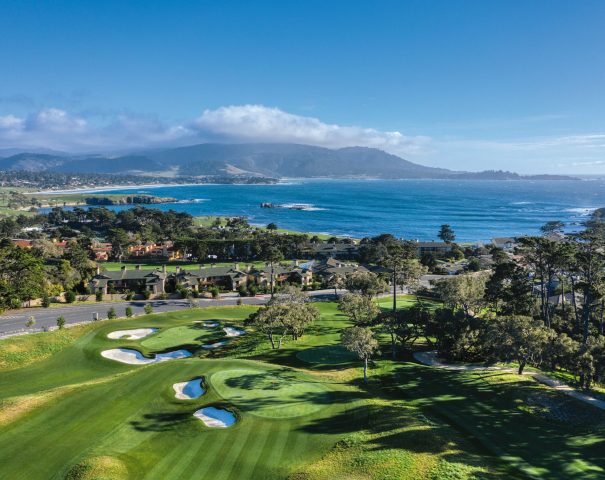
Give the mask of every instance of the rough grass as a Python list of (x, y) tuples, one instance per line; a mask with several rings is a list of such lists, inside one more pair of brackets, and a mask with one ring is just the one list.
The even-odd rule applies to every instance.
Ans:
[(7, 338), (0, 341), (0, 370), (6, 370), (25, 366), (32, 363), (43, 360), (59, 352), (75, 342), (76, 340), (95, 328), (92, 324), (71, 327), (67, 329), (57, 330)]
[(107, 456), (94, 457), (89, 458), (71, 467), (65, 476), (65, 480), (125, 480), (129, 479), (127, 467), (118, 458)]

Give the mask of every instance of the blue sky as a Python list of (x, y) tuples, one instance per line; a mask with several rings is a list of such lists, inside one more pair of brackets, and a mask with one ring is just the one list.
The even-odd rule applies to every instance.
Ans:
[(327, 146), (364, 145), (378, 147), (423, 164), (470, 170), (497, 168), (526, 172), (605, 172), (605, 1), (520, 1), (240, 1), (47, 1), (2, 0), (0, 8), (0, 149), (29, 147), (76, 151), (120, 150), (211, 141), (291, 141)]

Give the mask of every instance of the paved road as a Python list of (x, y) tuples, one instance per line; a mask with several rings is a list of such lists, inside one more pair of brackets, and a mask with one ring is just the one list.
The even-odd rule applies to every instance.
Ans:
[[(91, 304), (84, 304), (61, 307), (23, 309), (16, 311), (12, 311), (0, 316), (0, 337), (13, 334), (41, 331), (56, 326), (56, 319), (60, 316), (64, 316), (67, 325), (93, 321), (93, 316), (97, 313), (100, 320), (107, 318), (107, 311), (113, 307), (119, 317), (124, 316), (126, 306), (132, 307), (134, 315), (144, 314), (144, 306), (148, 303), (152, 305), (154, 313), (176, 311), (190, 308), (189, 300), (173, 300), (126, 301), (120, 302), (102, 302)], [(236, 306), (239, 296), (228, 294), (216, 300), (208, 299), (198, 299), (198, 306), (202, 308), (224, 306)], [(269, 295), (260, 295), (256, 297), (245, 297), (241, 299), (245, 305), (260, 305), (265, 303), (269, 300)], [(321, 290), (308, 293), (315, 300), (325, 300), (334, 298), (334, 290)], [(32, 314), (37, 322), (34, 328), (27, 329), (25, 325), (28, 319)]]

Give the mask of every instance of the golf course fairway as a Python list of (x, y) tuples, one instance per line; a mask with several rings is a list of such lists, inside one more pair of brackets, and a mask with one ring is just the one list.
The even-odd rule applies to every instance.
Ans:
[[(590, 411), (590, 422), (581, 423), (580, 409), (572, 398), (562, 399), (532, 380), (502, 373), (446, 372), (412, 362), (407, 354), (392, 362), (387, 339), (381, 337), (383, 356), (374, 359), (367, 384), (361, 378), (361, 362), (339, 345), (341, 330), (351, 325), (332, 302), (317, 303), (322, 316), (296, 341), (288, 338), (282, 349), (272, 350), (267, 339), (244, 321), (256, 308), (246, 306), (199, 309), (98, 322), (62, 330), (0, 340), (0, 478), (13, 480), (172, 479), (212, 480), (245, 479), (259, 480), (392, 479), (435, 480), (521, 479), (525, 478), (597, 480), (605, 475), (602, 447), (605, 442), (604, 418)], [(525, 399), (552, 394), (567, 413), (578, 413), (578, 424), (546, 421), (542, 411), (523, 408)], [(134, 366), (101, 356), (110, 349), (134, 351), (147, 358), (186, 349), (192, 356)], [(245, 331), (246, 335), (230, 336), (224, 327)], [(206, 349), (201, 346), (224, 341), (220, 348)], [(133, 335), (121, 332), (148, 328)], [(219, 323), (214, 327), (205, 327), (204, 321)]]

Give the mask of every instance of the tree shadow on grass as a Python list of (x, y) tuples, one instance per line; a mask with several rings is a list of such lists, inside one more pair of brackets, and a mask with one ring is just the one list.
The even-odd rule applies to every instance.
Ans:
[(150, 413), (143, 415), (143, 419), (139, 421), (131, 421), (130, 424), (136, 430), (142, 432), (164, 432), (181, 430), (186, 423), (191, 421), (192, 416), (192, 412), (163, 412), (161, 413)]

